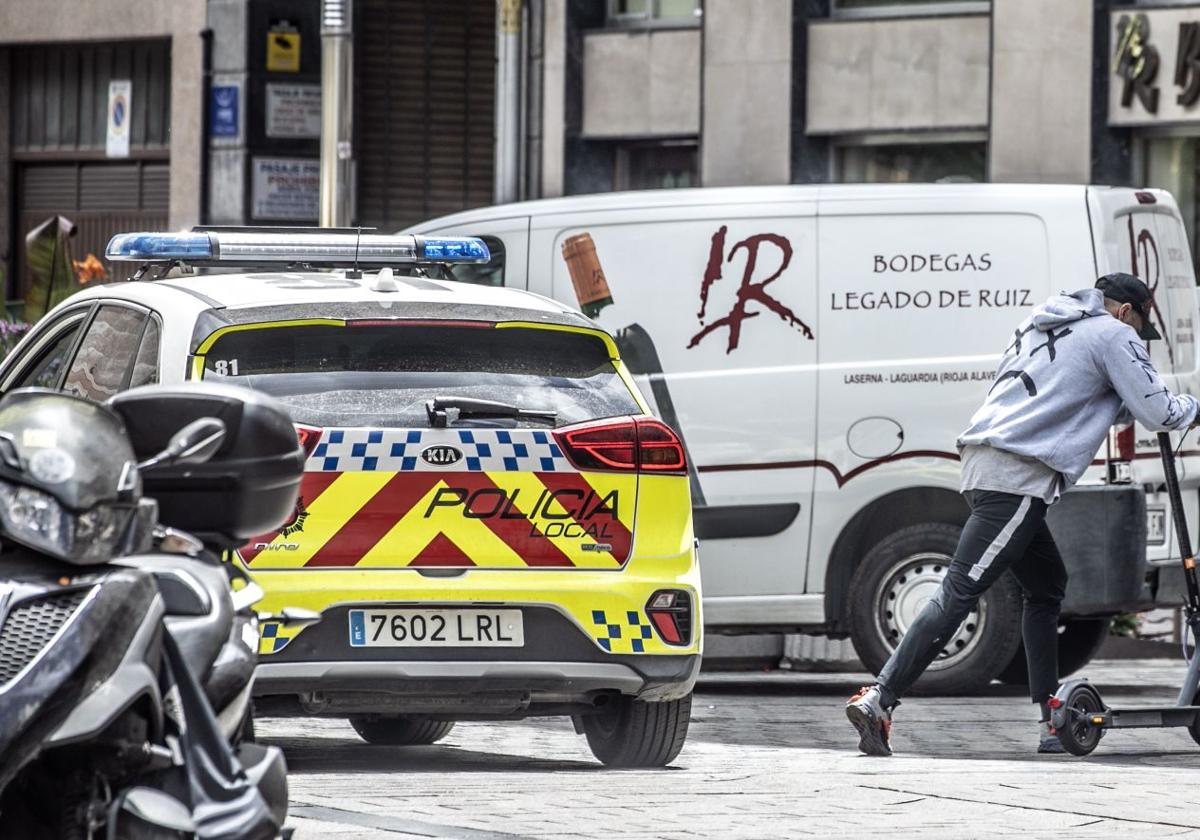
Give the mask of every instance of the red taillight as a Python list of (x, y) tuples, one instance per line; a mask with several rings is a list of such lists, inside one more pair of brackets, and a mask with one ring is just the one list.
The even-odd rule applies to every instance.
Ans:
[(686, 459), (681, 441), (672, 429), (658, 420), (640, 419), (636, 421), (639, 450), (639, 460), (641, 469), (656, 472), (686, 473)]
[(653, 594), (646, 604), (645, 610), (660, 637), (666, 644), (682, 646), (690, 643), (692, 619), (691, 596), (686, 590), (659, 590)]
[(1114, 437), (1116, 454), (1116, 459), (1126, 461), (1133, 460), (1135, 455), (1135, 424), (1130, 423), (1121, 426), (1115, 427)]
[(321, 429), (300, 425), (295, 426), (299, 442), (304, 451), (306, 456), (310, 456), (320, 440), (322, 433)]
[(686, 474), (686, 459), (681, 441), (671, 428), (657, 420), (649, 419), (621, 418), (613, 421), (605, 421), (555, 432), (555, 437), (563, 451), (578, 469), (589, 469)]

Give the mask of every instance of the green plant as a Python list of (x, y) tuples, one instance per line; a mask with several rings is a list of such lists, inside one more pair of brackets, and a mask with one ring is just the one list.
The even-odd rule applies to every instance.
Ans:
[(1109, 634), (1115, 636), (1122, 636), (1132, 638), (1137, 637), (1141, 622), (1140, 617), (1134, 613), (1121, 613), (1114, 618), (1110, 627)]

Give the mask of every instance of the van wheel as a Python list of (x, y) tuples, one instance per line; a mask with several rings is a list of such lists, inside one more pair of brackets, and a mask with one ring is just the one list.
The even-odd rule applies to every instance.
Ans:
[[(851, 580), (848, 602), (851, 637), (856, 651), (869, 671), (877, 675), (925, 603), (937, 592), (958, 544), (961, 527), (942, 523), (932, 523), (903, 528), (886, 537), (867, 552)], [(988, 590), (916, 684), (918, 694), (952, 694), (975, 693), (985, 688), (1012, 660), (1020, 641), (1021, 594), (1015, 579), (1006, 573)]]
[[(1060, 680), (1078, 671), (1094, 658), (1107, 637), (1112, 618), (1074, 618), (1064, 620), (1058, 636), (1058, 675)], [(1023, 646), (1020, 645), (1014, 658), (998, 677), (1002, 682), (1012, 685), (1028, 685), (1027, 664)]]
[(405, 746), (433, 744), (446, 736), (453, 728), (455, 722), (403, 716), (367, 715), (359, 715), (348, 718), (350, 723), (363, 740), (372, 745)]
[(624, 696), (614, 698), (602, 712), (582, 717), (582, 727), (590, 748), (596, 758), (607, 766), (628, 768), (637, 767), (665, 767), (677, 757), (685, 742), (690, 720), (692, 697), (690, 693), (685, 697), (674, 701), (647, 702)]

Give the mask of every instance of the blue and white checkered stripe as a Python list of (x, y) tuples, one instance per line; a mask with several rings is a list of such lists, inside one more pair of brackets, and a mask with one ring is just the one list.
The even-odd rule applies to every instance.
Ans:
[[(575, 471), (548, 431), (517, 429), (512, 430), (474, 429), (376, 430), (360, 428), (325, 429), (306, 464), (307, 471), (398, 471), (570, 472)], [(428, 463), (419, 456), (425, 449), (437, 445), (454, 446), (464, 457), (455, 464), (437, 465)]]

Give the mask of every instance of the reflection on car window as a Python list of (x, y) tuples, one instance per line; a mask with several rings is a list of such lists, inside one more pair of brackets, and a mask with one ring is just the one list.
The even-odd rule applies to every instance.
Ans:
[[(639, 412), (637, 403), (614, 367), (605, 344), (596, 336), (543, 329), (405, 325), (293, 326), (240, 330), (220, 337), (206, 356), (204, 379), (231, 382), (261, 390), (284, 402), (295, 421), (320, 426), (427, 427), (430, 423), (425, 404), (435, 397), (466, 397), (503, 402), (525, 408), (554, 411), (556, 426)], [(541, 421), (471, 419), (463, 425), (546, 427)]]
[(132, 363), (141, 338), (146, 317), (143, 313), (123, 307), (103, 306), (89, 326), (67, 373), (63, 388), (65, 392), (97, 401), (103, 401), (119, 392)]
[(77, 322), (54, 339), (41, 353), (33, 364), (14, 381), (12, 387), (16, 388), (27, 387), (39, 387), (52, 388), (56, 386), (69, 351), (79, 330), (79, 323)]
[(486, 264), (459, 264), (449, 265), (445, 267), (447, 279), (481, 285), (502, 287), (504, 283), (505, 253), (503, 242), (499, 238), (490, 236), (477, 237), (482, 239), (488, 247), (491, 257)]
[(131, 388), (158, 382), (158, 371), (160, 332), (158, 324), (155, 319), (149, 318), (134, 365), (129, 385)]

